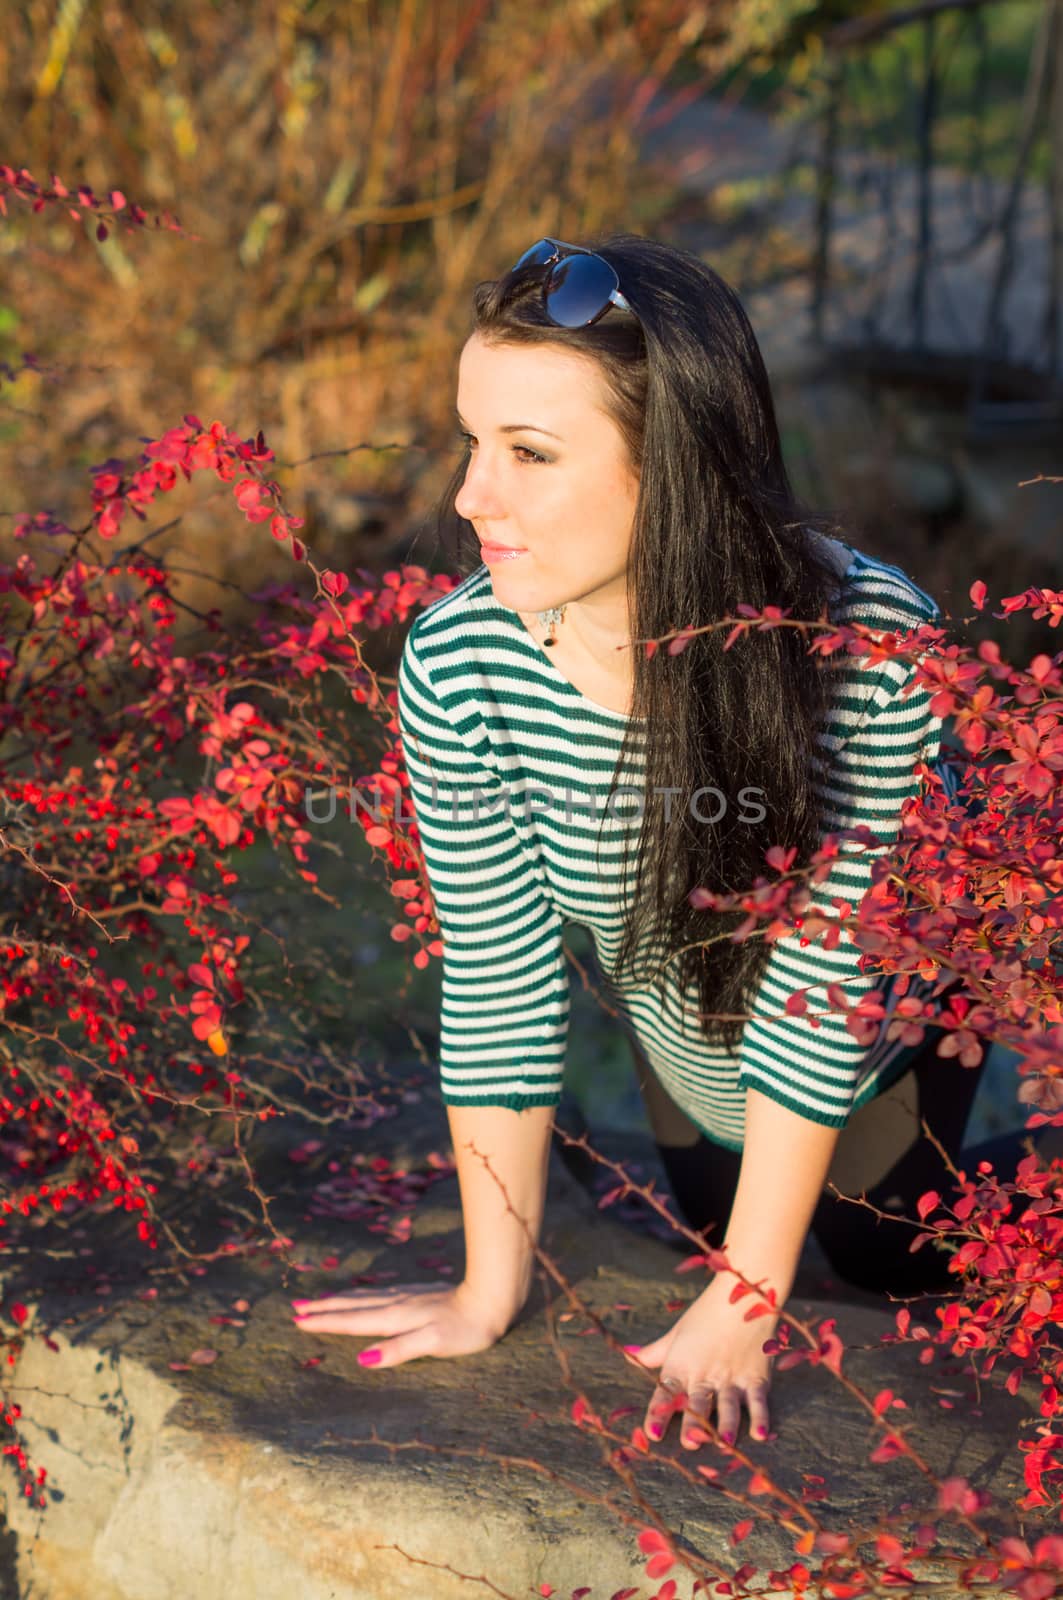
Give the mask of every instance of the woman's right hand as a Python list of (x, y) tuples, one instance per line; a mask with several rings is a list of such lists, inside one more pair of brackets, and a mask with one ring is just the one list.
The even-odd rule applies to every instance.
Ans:
[[(424, 1283), (355, 1290), (314, 1300), (291, 1302), (297, 1314), (296, 1324), (301, 1330), (316, 1333), (334, 1333), (377, 1339), (371, 1349), (360, 1352), (359, 1360), (376, 1367), (390, 1367), (425, 1356), (444, 1358), (475, 1353), (489, 1348), (501, 1339), (517, 1313), (507, 1316), (475, 1299), (464, 1282), (458, 1285)], [(377, 1361), (365, 1361), (375, 1350), (380, 1352)]]

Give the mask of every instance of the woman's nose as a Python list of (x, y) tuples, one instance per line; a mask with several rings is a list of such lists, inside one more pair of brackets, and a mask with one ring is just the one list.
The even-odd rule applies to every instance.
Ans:
[(482, 458), (474, 454), (468, 465), (463, 482), (455, 498), (455, 509), (458, 515), (469, 521), (501, 516), (503, 510), (499, 494), (491, 479), (490, 474), (481, 463)]

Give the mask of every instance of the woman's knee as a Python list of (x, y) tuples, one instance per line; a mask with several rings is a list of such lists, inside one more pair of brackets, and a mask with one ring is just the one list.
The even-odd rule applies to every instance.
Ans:
[(840, 1216), (844, 1203), (824, 1196), (813, 1218), (812, 1231), (834, 1273), (844, 1282), (868, 1292), (901, 1295), (938, 1291), (953, 1281), (948, 1269), (948, 1255), (937, 1249), (929, 1239), (913, 1254), (911, 1244), (919, 1230), (902, 1219), (899, 1208), (895, 1217), (888, 1214), (880, 1218), (865, 1209), (855, 1216), (857, 1209), (850, 1201), (846, 1206), (853, 1216)]

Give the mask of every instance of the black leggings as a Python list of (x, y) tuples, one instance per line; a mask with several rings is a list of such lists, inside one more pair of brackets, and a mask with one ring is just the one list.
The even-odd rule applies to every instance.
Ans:
[[(838, 1277), (867, 1291), (908, 1295), (939, 1291), (958, 1282), (947, 1270), (951, 1252), (928, 1240), (913, 1254), (909, 1248), (919, 1229), (901, 1217), (917, 1222), (916, 1202), (921, 1194), (934, 1188), (947, 1202), (953, 1195), (955, 1181), (934, 1145), (924, 1136), (918, 1118), (923, 1117), (956, 1166), (975, 1179), (978, 1160), (989, 1159), (999, 1179), (1010, 1182), (1032, 1139), (1036, 1149), (1045, 1135), (1059, 1139), (1059, 1129), (1017, 1129), (970, 1148), (962, 1148), (963, 1135), (986, 1061), (971, 1069), (935, 1054), (941, 1030), (930, 1029), (917, 1055), (894, 1085), (853, 1114), (840, 1133), (831, 1167), (831, 1181), (848, 1194), (865, 1194), (871, 1204), (899, 1218), (879, 1217), (865, 1206), (841, 1199), (825, 1186), (815, 1210), (810, 1228)], [(687, 1224), (717, 1246), (725, 1236), (739, 1176), (741, 1155), (702, 1136), (691, 1146), (657, 1145), (676, 1203)]]

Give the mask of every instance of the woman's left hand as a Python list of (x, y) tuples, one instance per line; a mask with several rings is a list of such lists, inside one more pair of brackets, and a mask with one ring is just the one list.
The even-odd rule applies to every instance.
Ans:
[(725, 1443), (733, 1444), (737, 1438), (743, 1397), (748, 1408), (751, 1439), (766, 1437), (769, 1428), (768, 1397), (773, 1357), (763, 1353), (763, 1344), (775, 1336), (779, 1318), (776, 1312), (745, 1321), (746, 1312), (765, 1297), (752, 1289), (732, 1304), (729, 1297), (739, 1280), (733, 1273), (719, 1273), (665, 1335), (640, 1349), (634, 1359), (645, 1367), (662, 1369), (646, 1417), (646, 1433), (652, 1438), (664, 1437), (678, 1394), (685, 1394), (680, 1438), (683, 1446), (694, 1450), (710, 1438), (694, 1417), (696, 1411), (711, 1419), (711, 1406), (716, 1405), (716, 1429)]

